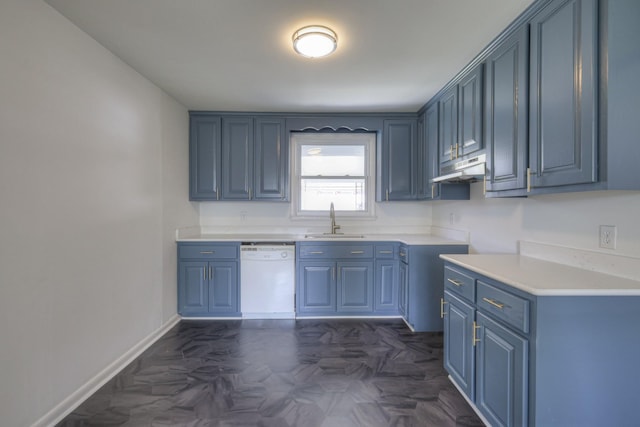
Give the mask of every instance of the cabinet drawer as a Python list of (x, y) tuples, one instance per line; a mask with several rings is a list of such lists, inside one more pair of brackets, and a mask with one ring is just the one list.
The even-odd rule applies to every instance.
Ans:
[(239, 259), (239, 245), (234, 243), (229, 244), (179, 244), (178, 251), (178, 257), (181, 259), (200, 259), (204, 260), (213, 259)]
[(529, 333), (530, 303), (528, 300), (478, 280), (477, 285), (477, 299), (476, 304), (478, 308), (488, 313), (525, 333)]
[(300, 247), (299, 254), (300, 258), (309, 259), (325, 259), (329, 258), (348, 259), (373, 258), (374, 254), (374, 250), (373, 245), (363, 244), (365, 245), (304, 245)]
[(475, 290), (475, 279), (472, 277), (462, 272), (447, 266), (446, 265), (444, 276), (445, 277), (444, 284), (445, 289), (449, 290), (454, 293), (466, 299), (470, 302), (474, 302)]
[(395, 258), (397, 245), (390, 244), (388, 245), (375, 245), (375, 257), (378, 259), (391, 259)]

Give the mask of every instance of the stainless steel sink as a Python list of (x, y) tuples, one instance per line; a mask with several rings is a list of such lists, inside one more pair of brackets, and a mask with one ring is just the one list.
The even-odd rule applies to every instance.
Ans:
[(306, 234), (304, 238), (311, 239), (360, 239), (366, 236), (359, 234), (351, 234), (337, 233), (333, 234), (329, 233), (319, 233), (315, 234)]

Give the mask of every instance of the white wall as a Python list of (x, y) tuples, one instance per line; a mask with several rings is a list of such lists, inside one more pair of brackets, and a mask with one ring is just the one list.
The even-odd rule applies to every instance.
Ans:
[[(470, 251), (478, 253), (498, 252), (513, 253), (518, 251), (517, 240), (526, 240), (546, 243), (562, 246), (640, 258), (640, 229), (638, 222), (640, 211), (640, 191), (626, 192), (620, 191), (565, 193), (524, 198), (496, 199), (485, 199), (482, 194), (482, 183), (474, 183), (472, 187), (471, 201), (440, 201), (433, 203), (433, 225), (463, 230), (470, 233)], [(599, 225), (616, 225), (618, 233), (616, 250), (604, 249), (599, 248)]]
[[(290, 218), (290, 203), (248, 202), (202, 202), (200, 206), (200, 221), (204, 230), (227, 232), (238, 231), (243, 232), (252, 231), (264, 233), (272, 232), (325, 232), (329, 230), (330, 225), (328, 213), (326, 218), (316, 219), (294, 220)], [(374, 232), (378, 233), (393, 232), (428, 232), (431, 220), (431, 205), (426, 202), (396, 202), (392, 203), (376, 203), (375, 209), (376, 219), (358, 220), (341, 217), (339, 212), (336, 213), (336, 223), (342, 227), (339, 231), (346, 233), (361, 233)]]
[(175, 226), (198, 223), (197, 207), (188, 203), (186, 145), (188, 118), (186, 110), (40, 0), (3, 0), (0, 10), (0, 320), (0, 424), (10, 426), (30, 426), (120, 356), (161, 327), (175, 312)]

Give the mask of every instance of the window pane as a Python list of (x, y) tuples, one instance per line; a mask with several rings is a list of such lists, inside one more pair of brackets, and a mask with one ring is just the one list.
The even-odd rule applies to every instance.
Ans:
[(348, 211), (366, 211), (366, 203), (365, 196), (366, 192), (364, 179), (301, 179), (301, 191), (300, 196), (302, 210), (322, 211), (329, 211), (330, 203), (333, 202), (335, 210)]
[(365, 149), (364, 145), (321, 145), (323, 144), (309, 145), (301, 145), (301, 169), (300, 171), (302, 176), (365, 176)]

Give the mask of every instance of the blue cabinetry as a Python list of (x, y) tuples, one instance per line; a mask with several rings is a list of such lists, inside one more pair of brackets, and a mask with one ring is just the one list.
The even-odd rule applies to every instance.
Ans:
[(185, 317), (235, 317), (240, 316), (239, 307), (239, 243), (184, 243), (180, 242), (178, 246), (178, 313)]
[[(580, 288), (575, 283), (568, 287), (572, 295), (533, 295), (469, 269), (447, 262), (444, 277), (444, 340), (445, 367), (456, 385), (470, 400), (491, 426), (629, 426), (637, 424), (637, 403), (640, 399), (638, 361), (640, 357), (640, 340), (636, 339), (637, 325), (640, 320), (640, 296), (607, 294), (605, 289), (595, 291), (588, 285), (587, 295), (578, 295)], [(554, 288), (554, 283), (546, 283), (541, 287), (546, 293)], [(557, 279), (559, 288), (566, 286), (565, 277)], [(522, 271), (516, 272), (513, 277), (522, 277)]]
[(444, 274), (444, 294), (442, 315), (444, 319), (445, 367), (458, 387), (475, 405), (478, 410), (492, 426), (528, 426), (528, 374), (530, 307), (533, 303), (527, 298), (498, 287), (470, 271), (447, 265)]
[(488, 197), (493, 192), (526, 188), (526, 173), (528, 165), (528, 82), (529, 28), (528, 24), (523, 24), (520, 29), (503, 42), (486, 58), (485, 89), (485, 134), (487, 167), (486, 190)]
[(312, 315), (330, 315), (369, 314), (373, 313), (374, 289), (374, 244), (370, 243), (342, 242), (317, 242), (309, 243), (303, 242), (296, 245), (297, 255), (297, 299), (296, 310), (299, 316)]
[(590, 183), (597, 181), (597, 102), (598, 0), (554, 0), (531, 19), (529, 137), (530, 188), (535, 188)]
[(429, 200), (469, 200), (470, 194), (469, 183), (431, 183), (431, 179), (438, 177), (440, 170), (439, 145), (439, 106), (436, 102), (419, 115), (419, 146), (421, 149), (420, 161), (422, 162), (420, 186), (419, 187), (419, 198)]
[(191, 112), (190, 117), (190, 200), (256, 200), (287, 201), (289, 197), (288, 166), (288, 145), (285, 140), (285, 120), (277, 117), (262, 117), (227, 115), (218, 115), (202, 112)]
[(480, 63), (459, 77), (454, 84), (439, 96), (439, 151), (440, 163), (443, 164), (458, 158), (467, 156), (483, 148), (482, 130), (483, 90), (484, 86), (483, 75), (484, 64)]
[(417, 146), (417, 124), (416, 119), (395, 119), (384, 121), (381, 150), (377, 157), (378, 163), (378, 201), (414, 200), (417, 198), (418, 167)]

